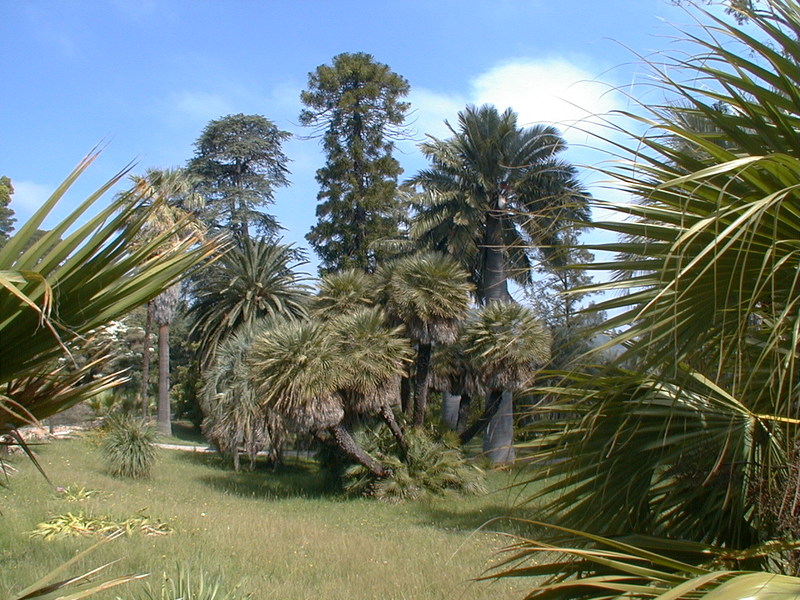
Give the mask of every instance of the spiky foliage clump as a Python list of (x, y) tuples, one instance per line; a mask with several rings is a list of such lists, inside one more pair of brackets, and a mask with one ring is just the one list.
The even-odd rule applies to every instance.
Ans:
[(156, 432), (150, 425), (141, 420), (125, 415), (110, 417), (107, 423), (108, 431), (103, 442), (103, 450), (110, 471), (114, 476), (141, 479), (149, 477), (156, 458)]
[[(800, 488), (796, 464), (798, 431), (797, 399), (800, 395), (800, 194), (800, 146), (796, 143), (800, 122), (800, 10), (795, 2), (771, 0), (755, 4), (745, 28), (703, 12), (704, 29), (687, 35), (680, 54), (663, 56), (652, 67), (667, 104), (642, 106), (643, 113), (631, 114), (631, 142), (619, 147), (627, 159), (614, 170), (614, 177), (642, 202), (604, 206), (627, 218), (601, 223), (602, 228), (626, 236), (602, 249), (619, 253), (619, 260), (595, 266), (618, 271), (619, 280), (595, 286), (596, 290), (614, 290), (617, 294), (596, 308), (616, 311), (607, 325), (619, 329), (609, 344), (625, 347), (618, 364), (602, 376), (574, 373), (555, 391), (562, 399), (551, 410), (561, 415), (557, 420), (538, 422), (531, 448), (533, 482), (554, 484), (540, 488), (545, 517), (571, 530), (572, 535), (519, 543), (519, 560), (524, 563), (536, 556), (535, 575), (546, 577), (528, 597), (569, 599), (746, 597), (795, 596), (800, 582), (773, 574), (800, 574)], [(585, 529), (583, 548), (574, 553), (574, 530)], [(619, 546), (619, 538), (633, 533), (635, 546)], [(513, 576), (532, 564), (518, 564)], [(546, 545), (547, 557), (536, 549)]]
[(260, 318), (272, 317), (303, 318), (306, 314), (309, 289), (304, 283), (304, 278), (296, 269), (302, 258), (301, 253), (290, 245), (276, 244), (267, 240), (254, 240), (248, 238), (242, 239), (217, 261), (203, 269), (193, 283), (191, 293), (194, 300), (188, 312), (192, 320), (190, 335), (199, 342), (202, 362), (209, 364), (218, 345), (229, 335), (245, 324), (251, 324)]
[(140, 589), (140, 593), (131, 596), (137, 600), (244, 600), (250, 596), (240, 591), (242, 582), (232, 587), (225, 585), (221, 576), (211, 576), (200, 568), (196, 573), (179, 566), (175, 575), (162, 573), (160, 584), (155, 588), (149, 583)]
[(529, 383), (535, 374), (549, 359), (551, 337), (549, 332), (531, 309), (515, 303), (492, 302), (472, 312), (464, 324), (460, 336), (460, 342), (464, 355), (489, 389), (515, 389)]
[(414, 429), (407, 434), (408, 448), (406, 459), (400, 459), (390, 436), (366, 432), (361, 436), (365, 449), (393, 471), (389, 477), (377, 479), (361, 465), (352, 465), (343, 472), (343, 488), (347, 493), (371, 496), (387, 502), (399, 502), (418, 499), (430, 495), (440, 495), (450, 492), (475, 495), (486, 493), (484, 471), (466, 459), (460, 449), (435, 438), (424, 430)]
[(348, 313), (358, 308), (372, 306), (375, 302), (375, 283), (374, 278), (362, 271), (354, 269), (346, 269), (341, 271), (323, 275), (319, 282), (317, 294), (312, 298), (311, 309), (314, 315), (322, 319), (326, 319)]

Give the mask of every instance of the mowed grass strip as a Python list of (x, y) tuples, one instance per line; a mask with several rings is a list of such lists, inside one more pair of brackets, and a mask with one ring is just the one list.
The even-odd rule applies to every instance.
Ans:
[[(494, 516), (509, 514), (516, 493), (501, 489), (510, 482), (507, 473), (491, 473), (490, 486), (497, 491), (483, 497), (452, 496), (392, 506), (370, 499), (344, 499), (326, 490), (324, 479), (313, 461), (294, 460), (276, 474), (266, 469), (236, 473), (226, 469), (215, 455), (160, 449), (151, 480), (133, 481), (110, 477), (103, 463), (100, 449), (85, 440), (51, 442), (35, 449), (54, 486), (83, 488), (100, 492), (74, 503), (55, 491), (25, 459), (14, 460), (20, 471), (0, 493), (0, 596), (5, 597), (29, 584), (93, 543), (91, 539), (75, 538), (46, 541), (28, 536), (37, 524), (56, 515), (79, 511), (122, 521), (138, 513), (166, 522), (175, 533), (151, 538), (137, 533), (102, 546), (79, 567), (87, 569), (118, 559), (109, 574), (151, 573), (150, 582), (157, 585), (161, 572), (176, 573), (177, 567), (221, 576), (229, 588), (244, 580), (243, 590), (255, 599), (421, 599), (456, 598), (461, 600), (521, 597), (526, 583), (470, 583), (492, 562), (494, 552), (509, 540), (480, 526)], [(134, 598), (134, 583), (96, 598)]]

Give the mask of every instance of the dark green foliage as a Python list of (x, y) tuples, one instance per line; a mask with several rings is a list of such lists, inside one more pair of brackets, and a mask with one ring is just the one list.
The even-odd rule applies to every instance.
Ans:
[(322, 260), (321, 272), (332, 272), (351, 267), (371, 272), (384, 256), (384, 252), (371, 244), (379, 240), (398, 237), (402, 206), (397, 197), (397, 178), (402, 171), (397, 160), (392, 157), (394, 141), (404, 134), (401, 128), (409, 105), (401, 100), (410, 91), (407, 81), (366, 53), (344, 53), (333, 58), (332, 65), (322, 65), (309, 75), (308, 89), (301, 94), (301, 99), (306, 108), (300, 114), (301, 124), (315, 128), (315, 135), (320, 135), (327, 158), (326, 165), (316, 172), (321, 189), (318, 195), (317, 223), (306, 237)]
[(260, 212), (259, 208), (272, 203), (275, 188), (288, 185), (288, 160), (281, 148), (282, 143), (290, 137), (290, 133), (280, 130), (271, 120), (259, 115), (236, 114), (227, 116), (210, 122), (195, 143), (196, 150), (195, 157), (189, 162), (188, 169), (199, 181), (198, 190), (208, 199), (204, 217), (211, 228), (228, 230), (238, 237), (249, 237), (252, 228), (263, 234), (273, 235), (280, 227), (273, 216)]
[(11, 197), (14, 191), (11, 181), (6, 175), (0, 178), (0, 244), (8, 239), (13, 230), (13, 224), (16, 220), (13, 211), (10, 207)]
[(361, 465), (351, 465), (343, 472), (343, 487), (347, 493), (369, 495), (390, 503), (416, 499), (429, 495), (439, 495), (449, 492), (456, 492), (464, 494), (486, 494), (484, 471), (468, 461), (457, 446), (435, 438), (424, 430), (415, 429), (407, 433), (409, 448), (405, 462), (398, 456), (394, 438), (386, 432), (380, 435), (366, 430), (359, 439), (366, 450), (393, 471), (389, 477), (378, 479)]
[(126, 477), (134, 479), (141, 479), (149, 477), (156, 457), (156, 449), (155, 445), (156, 433), (154, 429), (144, 421), (125, 415), (110, 418), (107, 424), (107, 432), (103, 446), (103, 450), (112, 474), (119, 477)]

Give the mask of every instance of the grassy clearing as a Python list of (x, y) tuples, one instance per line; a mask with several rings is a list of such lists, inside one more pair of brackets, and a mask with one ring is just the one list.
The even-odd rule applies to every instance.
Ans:
[[(82, 565), (87, 568), (120, 558), (112, 568), (113, 574), (151, 572), (153, 584), (162, 571), (176, 572), (177, 565), (221, 575), (227, 586), (246, 580), (243, 588), (255, 599), (304, 599), (318, 597), (332, 600), (446, 598), (460, 599), (519, 598), (522, 583), (469, 583), (483, 571), (505, 539), (496, 533), (475, 530), (493, 516), (508, 514), (517, 494), (500, 489), (510, 481), (507, 473), (493, 473), (489, 482), (495, 492), (481, 498), (451, 497), (392, 506), (368, 499), (342, 499), (327, 492), (313, 462), (296, 460), (281, 471), (233, 472), (224, 468), (216, 455), (160, 450), (152, 479), (139, 481), (115, 479), (106, 472), (99, 449), (86, 440), (54, 442), (37, 448), (41, 463), (55, 486), (100, 491), (73, 502), (55, 491), (26, 460), (18, 459), (19, 474), (13, 477), (9, 488), (0, 488), (0, 598), (28, 584), (92, 543), (90, 539), (75, 538), (46, 541), (28, 536), (38, 523), (68, 512), (107, 517), (122, 521), (138, 513), (166, 522), (175, 532), (169, 536), (147, 537), (137, 533), (105, 545)], [(131, 597), (132, 585), (99, 598)]]

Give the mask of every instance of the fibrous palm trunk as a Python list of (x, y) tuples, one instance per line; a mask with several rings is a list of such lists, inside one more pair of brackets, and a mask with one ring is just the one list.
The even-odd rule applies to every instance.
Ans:
[[(502, 235), (501, 211), (496, 208), (487, 212), (485, 240), (485, 257), (483, 277), (483, 297), (485, 304), (493, 301), (506, 302), (513, 302), (507, 286), (506, 260)], [(502, 399), (492, 400), (492, 392), (488, 396), (485, 414), (491, 411), (484, 433), (484, 451), (494, 464), (503, 464), (513, 460), (513, 437), (514, 433), (513, 402), (511, 391), (503, 392)], [(497, 200), (494, 206), (500, 206)]]
[(402, 459), (405, 461), (407, 460), (409, 447), (404, 435), (394, 415), (392, 408), (387, 404), (385, 404), (379, 409), (380, 415), (389, 428), (399, 446)]

